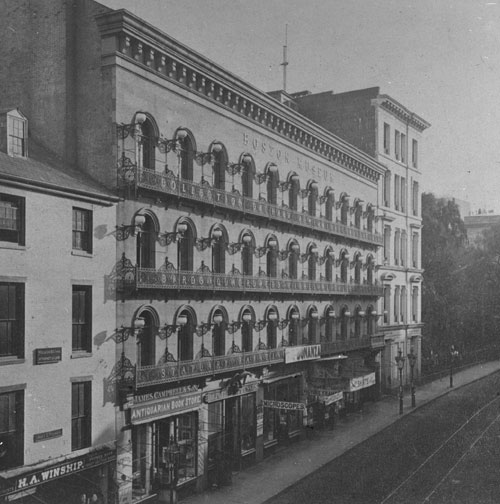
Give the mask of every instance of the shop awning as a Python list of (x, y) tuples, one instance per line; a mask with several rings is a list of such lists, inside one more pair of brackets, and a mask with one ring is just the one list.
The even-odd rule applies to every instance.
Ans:
[(292, 374), (285, 375), (273, 376), (267, 377), (263, 379), (263, 383), (265, 384), (269, 384), (282, 380), (293, 378), (300, 376), (301, 376), (302, 373), (294, 373)]
[(341, 376), (348, 381), (347, 386), (345, 390), (347, 392), (352, 392), (373, 386), (376, 382), (376, 377), (374, 372), (370, 370), (354, 370), (350, 371), (344, 371)]

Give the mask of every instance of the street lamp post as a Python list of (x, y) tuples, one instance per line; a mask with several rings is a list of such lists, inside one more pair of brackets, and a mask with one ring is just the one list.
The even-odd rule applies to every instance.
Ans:
[(459, 354), (457, 350), (456, 351), (454, 345), (451, 345), (450, 350), (450, 388), (454, 387), (453, 386), (453, 367), (455, 359), (458, 355)]
[(417, 357), (416, 356), (413, 352), (413, 348), (411, 348), (409, 354), (407, 355), (410, 366), (410, 370), (411, 374), (410, 373), (411, 387), (411, 406), (414, 407), (416, 406), (415, 395), (414, 368), (416, 361)]
[(170, 504), (177, 504), (177, 494), (176, 490), (178, 477), (178, 469), (180, 454), (180, 449), (178, 444), (177, 444), (174, 439), (171, 435), (170, 441), (167, 447), (166, 452), (167, 458), (168, 476), (170, 495)]
[(401, 349), (398, 349), (398, 356), (395, 357), (399, 373), (399, 384), (400, 382), (399, 389), (399, 414), (403, 414), (403, 384), (402, 373), (404, 365), (405, 358), (402, 356), (402, 352)]

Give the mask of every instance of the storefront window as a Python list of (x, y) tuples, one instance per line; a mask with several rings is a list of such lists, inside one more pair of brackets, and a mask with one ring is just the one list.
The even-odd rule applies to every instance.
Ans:
[(140, 498), (147, 493), (149, 486), (149, 478), (151, 463), (151, 457), (148, 457), (148, 425), (140, 425), (135, 427), (132, 432), (133, 456), (132, 460), (133, 482), (133, 495), (134, 499)]

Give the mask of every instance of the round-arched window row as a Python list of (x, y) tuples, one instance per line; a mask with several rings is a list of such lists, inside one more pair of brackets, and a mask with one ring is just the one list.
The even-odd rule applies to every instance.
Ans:
[[(239, 193), (246, 197), (253, 199), (258, 188), (258, 198), (271, 204), (286, 207), (292, 210), (306, 212), (311, 216), (324, 218), (330, 221), (336, 220), (345, 225), (349, 225), (349, 214), (353, 215), (350, 224), (359, 229), (363, 227), (363, 218), (365, 223), (364, 229), (372, 233), (375, 214), (373, 204), (367, 204), (363, 210), (363, 201), (357, 197), (351, 207), (347, 193), (341, 193), (337, 201), (335, 197), (335, 191), (331, 186), (325, 187), (321, 193), (318, 182), (310, 178), (301, 188), (299, 175), (294, 171), (290, 172), (285, 179), (281, 180), (278, 166), (274, 163), (267, 163), (262, 172), (258, 172), (252, 155), (244, 151), (234, 163), (229, 160), (226, 148), (222, 142), (215, 140), (210, 144), (206, 152), (198, 151), (194, 135), (188, 128), (182, 127), (177, 128), (172, 139), (161, 138), (155, 118), (147, 112), (137, 112), (133, 119), (137, 165), (141, 169), (167, 171), (187, 181), (193, 182), (195, 173), (201, 172), (199, 183), (212, 186), (217, 189)], [(175, 153), (174, 170), (168, 169), (167, 156), (169, 152)], [(235, 179), (240, 176), (239, 190), (235, 184)]]
[(212, 308), (206, 321), (201, 321), (192, 306), (184, 305), (178, 308), (171, 323), (161, 323), (157, 312), (152, 306), (143, 306), (138, 309), (134, 317), (134, 325), (137, 329), (137, 362), (139, 367), (143, 367), (172, 362), (183, 362), (244, 352), (255, 352), (290, 346), (317, 345), (368, 337), (375, 334), (378, 316), (375, 308), (371, 304), (364, 308), (357, 304), (352, 312), (346, 304), (336, 308), (331, 304), (321, 307), (314, 304), (301, 308), (293, 304), (280, 312), (276, 305), (268, 305), (259, 318), (251, 305), (242, 305), (236, 320), (230, 321), (226, 308), (222, 305), (216, 305)]

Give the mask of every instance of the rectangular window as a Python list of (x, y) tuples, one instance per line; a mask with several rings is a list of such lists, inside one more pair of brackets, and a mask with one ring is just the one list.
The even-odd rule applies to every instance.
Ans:
[(400, 250), (400, 231), (398, 228), (395, 232), (394, 245), (394, 263), (395, 265), (399, 265), (399, 261), (400, 257), (399, 258)]
[(413, 139), (412, 142), (412, 166), (416, 168), (417, 166), (418, 168), (418, 144), (417, 140)]
[(5, 454), (0, 457), (0, 471), (23, 465), (23, 457), (24, 449), (23, 445), (24, 435), (24, 391), (20, 390), (4, 393), (0, 393), (0, 440), (5, 448)]
[(391, 233), (391, 229), (389, 226), (385, 226), (384, 229), (384, 262), (388, 264), (390, 259), (390, 245)]
[(419, 186), (418, 182), (414, 181), (413, 183), (412, 198), (412, 205), (413, 215), (416, 216), (418, 215), (419, 204)]
[(390, 154), (390, 126), (386, 123), (384, 123), (384, 150), (385, 154)]
[(25, 198), (4, 194), (0, 194), (0, 241), (4, 241), (14, 243), (21, 245), (25, 245), (24, 236), (24, 218)]
[(400, 148), (401, 136), (399, 131), (395, 130), (395, 156), (396, 160), (399, 160), (400, 158)]
[(75, 250), (80, 250), (88, 253), (92, 253), (92, 211), (78, 208), (73, 208), (72, 238), (72, 248)]
[(401, 161), (402, 163), (406, 163), (407, 161), (407, 150), (406, 135), (402, 133), (401, 136)]
[(383, 311), (384, 323), (387, 324), (389, 323), (390, 311), (390, 286), (384, 286)]
[(406, 266), (407, 246), (407, 235), (405, 231), (404, 230), (401, 234), (401, 258), (400, 256), (401, 262), (401, 266)]
[(71, 403), (72, 433), (71, 441), (72, 443), (72, 451), (91, 446), (91, 381), (80, 382), (72, 383), (72, 405)]
[(18, 283), (10, 283), (0, 282), (0, 357), (11, 357), (24, 358), (24, 284)]
[(412, 292), (412, 318), (413, 322), (417, 322), (418, 318), (418, 287), (413, 287)]
[(418, 256), (419, 238), (417, 233), (414, 233), (412, 237), (412, 265), (414, 268), (418, 268)]
[(78, 286), (74, 285), (72, 292), (72, 351), (82, 351), (91, 352), (91, 331), (92, 309), (92, 290), (90, 286)]
[(406, 179), (405, 177), (401, 177), (401, 211), (404, 212), (405, 212), (406, 208)]
[(394, 321), (398, 323), (398, 318), (400, 311), (400, 287), (398, 286), (399, 287), (395, 287), (394, 304)]
[(392, 175), (390, 171), (385, 172), (384, 182), (384, 186), (383, 187), (384, 191), (383, 198), (384, 204), (387, 208), (388, 207), (390, 206), (391, 184), (391, 179)]
[(395, 185), (394, 189), (395, 189), (394, 197), (394, 201), (395, 209), (399, 211), (400, 205), (400, 194), (401, 188), (400, 184), (401, 184), (399, 175), (395, 175)]
[(8, 114), (8, 155), (15, 157), (26, 157), (27, 155), (26, 143), (27, 135), (27, 121), (19, 117), (15, 117)]

